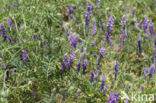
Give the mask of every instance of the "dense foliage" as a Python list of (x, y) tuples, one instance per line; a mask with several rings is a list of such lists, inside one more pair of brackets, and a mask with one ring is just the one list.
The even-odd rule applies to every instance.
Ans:
[[(156, 88), (156, 14), (156, 0), (1, 0), (0, 7), (0, 103), (36, 103), (34, 102), (43, 103), (118, 103), (139, 103), (150, 102), (149, 95), (153, 93), (155, 98)], [(144, 94), (148, 95), (148, 102), (145, 98), (139, 101), (137, 95), (135, 100), (126, 98), (122, 99), (123, 92), (130, 96), (134, 92), (139, 95)]]

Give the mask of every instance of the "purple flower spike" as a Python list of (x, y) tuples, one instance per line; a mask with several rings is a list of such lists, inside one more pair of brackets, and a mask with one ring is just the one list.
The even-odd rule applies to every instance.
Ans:
[(115, 72), (115, 81), (117, 79), (118, 69), (119, 62), (117, 60), (115, 64), (115, 70), (114, 68)]
[(10, 27), (10, 30), (12, 30), (13, 24), (11, 19), (9, 18), (7, 18), (7, 21)]
[(70, 16), (74, 23), (74, 14), (71, 14)]
[(100, 91), (102, 91), (104, 87), (106, 78), (104, 75), (101, 81), (101, 86)]
[(75, 52), (72, 52), (70, 55), (70, 56), (68, 67), (69, 71), (73, 63), (73, 61), (75, 57)]
[(156, 49), (156, 39), (155, 41), (155, 51)]
[(117, 90), (114, 94), (116, 101), (115, 103), (118, 103), (118, 98), (119, 96)]
[(94, 47), (96, 44), (96, 39), (92, 41), (92, 43), (91, 47)]
[(64, 55), (63, 60), (62, 58), (63, 61), (61, 71), (61, 76), (65, 70), (67, 65), (68, 65), (68, 59), (67, 55)]
[(152, 78), (152, 77), (155, 72), (155, 66), (151, 66), (149, 72), (149, 79)]
[(66, 34), (67, 38), (70, 34), (70, 29), (68, 29)]
[(70, 14), (71, 12), (71, 6), (69, 4), (68, 7), (67, 13)]
[(91, 15), (93, 12), (93, 7), (88, 1), (87, 3), (87, 9), (85, 15), (86, 18), (85, 19), (86, 31), (87, 32), (88, 32), (89, 20), (90, 22)]
[(28, 59), (27, 55), (27, 51), (25, 50), (23, 50), (22, 59), (25, 63)]
[(146, 68), (144, 68), (144, 76), (146, 79), (148, 69)]
[(144, 29), (145, 33), (149, 34), (148, 33), (147, 28), (148, 28), (148, 24), (149, 20), (148, 21), (148, 16), (145, 16), (144, 21)]
[(79, 61), (78, 68), (77, 69), (77, 73), (76, 71), (75, 76), (77, 76), (77, 75), (80, 71), (82, 59), (82, 56), (80, 56)]
[(14, 8), (17, 8), (18, 6), (18, 4), (14, 4)]
[(9, 78), (9, 71), (6, 72), (7, 76), (6, 80), (10, 79)]
[(109, 98), (110, 99), (106, 102), (109, 103), (116, 103), (116, 100), (114, 95), (111, 91)]
[(132, 8), (131, 11), (131, 16), (133, 16), (134, 10), (134, 8)]
[(96, 2), (98, 8), (100, 8), (100, 0), (97, 0), (97, 4)]
[(35, 96), (35, 92), (36, 91), (32, 90), (32, 96)]
[(141, 86), (141, 92), (145, 89), (143, 88), (145, 87)]
[(92, 24), (93, 27), (91, 37), (93, 37), (95, 35), (96, 31), (96, 21), (94, 20), (93, 19)]
[(8, 36), (8, 41), (9, 39), (10, 44), (12, 44), (12, 41), (11, 36)]
[(93, 83), (94, 79), (94, 78), (95, 73), (93, 69), (91, 72), (91, 77), (90, 82)]
[(126, 25), (126, 21), (127, 21), (123, 15), (122, 19), (121, 24), (124, 31), (125, 31)]
[(142, 29), (142, 26), (143, 22), (144, 21), (140, 20), (139, 25), (140, 29)]
[(73, 7), (72, 5), (73, 10), (77, 9), (76, 8), (75, 4)]
[(7, 65), (5, 64), (3, 64), (5, 70), (7, 70)]
[(99, 52), (99, 56), (97, 64), (98, 68), (100, 66), (100, 62), (103, 57), (106, 50), (106, 49), (102, 46)]
[(141, 40), (139, 36), (138, 39), (138, 43), (139, 53), (141, 57), (142, 51), (141, 44)]
[(108, 21), (107, 26), (107, 30), (106, 39), (106, 43), (110, 43), (108, 44), (111, 45), (110, 38), (109, 40), (110, 36), (110, 33), (113, 27), (114, 21), (113, 17), (111, 16)]
[(83, 64), (83, 74), (85, 74), (85, 71), (87, 67), (88, 61), (87, 59), (84, 59)]
[(72, 34), (69, 40), (70, 40), (71, 46), (72, 48), (76, 48), (76, 47), (78, 40), (78, 36), (73, 34)]
[(149, 31), (151, 36), (155, 35), (154, 34), (154, 31), (152, 19), (149, 24)]
[(6, 29), (4, 25), (2, 24), (0, 24), (0, 32), (1, 30), (0, 35), (2, 33), (3, 40), (6, 41), (7, 40)]
[(106, 49), (102, 46), (99, 53), (100, 58), (103, 58), (104, 52), (105, 54)]

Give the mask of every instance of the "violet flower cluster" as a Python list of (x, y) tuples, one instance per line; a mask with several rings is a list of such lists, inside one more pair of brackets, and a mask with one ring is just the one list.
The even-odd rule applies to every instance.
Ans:
[(67, 55), (64, 55), (63, 60), (62, 58), (63, 61), (61, 71), (61, 75), (62, 75), (66, 68), (68, 64), (68, 59)]
[(76, 48), (77, 43), (79, 38), (77, 35), (72, 34), (69, 39), (70, 41), (71, 46), (72, 48)]
[(140, 57), (142, 54), (141, 40), (140, 37), (138, 37), (138, 45)]
[(27, 55), (27, 51), (25, 50), (23, 50), (22, 59), (25, 63), (28, 59)]
[(118, 103), (118, 100), (119, 96), (117, 91), (113, 94), (111, 91), (109, 98), (110, 99), (106, 102), (109, 103)]
[(72, 52), (70, 55), (68, 66), (69, 71), (73, 63), (73, 61), (75, 57), (75, 52)]
[(98, 67), (100, 67), (100, 62), (103, 57), (106, 50), (103, 46), (102, 46), (99, 52), (99, 56), (97, 64)]
[(88, 60), (86, 59), (84, 59), (83, 64), (83, 74), (85, 74), (85, 70), (86, 70), (88, 64)]
[(6, 29), (4, 25), (2, 24), (0, 24), (0, 34), (2, 34), (3, 40), (6, 41), (7, 39)]
[(106, 78), (107, 77), (103, 76), (101, 82), (101, 86), (100, 90), (101, 92), (104, 88)]
[(114, 20), (112, 16), (111, 16), (108, 21), (107, 26), (107, 30), (106, 39), (106, 43), (109, 43), (111, 46), (110, 37), (110, 33), (113, 28)]
[(93, 27), (91, 37), (93, 37), (95, 35), (96, 31), (96, 21), (94, 20), (93, 19), (92, 24)]
[(93, 69), (91, 72), (91, 76), (90, 81), (92, 84), (94, 80), (94, 78), (95, 73)]
[(93, 12), (93, 7), (88, 1), (87, 3), (87, 9), (85, 15), (86, 18), (85, 19), (86, 31), (87, 33), (88, 29), (89, 23), (91, 16), (91, 15)]
[(115, 69), (115, 81), (117, 79), (118, 69), (119, 62), (117, 61), (116, 60), (114, 71)]

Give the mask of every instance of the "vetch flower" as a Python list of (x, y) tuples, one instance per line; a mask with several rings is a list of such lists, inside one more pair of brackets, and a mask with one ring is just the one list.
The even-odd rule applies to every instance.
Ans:
[(12, 30), (13, 24), (11, 19), (9, 18), (7, 18), (7, 21), (10, 27), (10, 30)]
[(117, 79), (118, 69), (119, 62), (117, 61), (116, 60), (114, 71), (115, 69), (115, 81)]
[(139, 36), (138, 39), (138, 43), (139, 53), (141, 57), (142, 51), (141, 44), (141, 40)]
[(134, 10), (134, 8), (131, 8), (131, 16), (133, 16)]
[(126, 29), (121, 36), (120, 39), (120, 44), (119, 51), (121, 49), (122, 45), (126, 44), (125, 43), (126, 38), (127, 34), (127, 33)]
[(146, 79), (148, 69), (146, 68), (144, 68), (144, 76)]
[(71, 6), (70, 5), (66, 6), (68, 7), (67, 13), (70, 14), (72, 10), (71, 11)]
[(100, 91), (102, 91), (104, 87), (106, 78), (104, 75), (101, 81), (101, 86)]
[(76, 48), (76, 47), (78, 40), (79, 37), (76, 35), (72, 34), (69, 40), (70, 40), (71, 47)]
[(102, 46), (99, 52), (99, 56), (97, 64), (99, 68), (100, 65), (100, 62), (103, 57), (106, 50), (103, 46)]
[(63, 60), (61, 71), (61, 76), (65, 70), (67, 65), (68, 65), (68, 58), (66, 54), (65, 54), (62, 60)]
[(109, 37), (110, 39), (110, 33), (113, 27), (114, 21), (113, 17), (111, 16), (108, 21), (107, 26), (107, 30), (106, 39), (106, 43), (109, 43), (111, 46), (111, 43)]
[(6, 80), (10, 79), (9, 78), (9, 71), (6, 72), (7, 77)]
[(83, 74), (85, 74), (85, 71), (87, 67), (88, 61), (87, 59), (84, 59), (83, 64)]
[(155, 64), (152, 64), (149, 71), (149, 79), (152, 78), (152, 77), (156, 72)]
[(91, 16), (91, 15), (93, 12), (93, 7), (88, 1), (87, 3), (87, 9), (85, 15), (86, 18), (85, 19), (86, 31), (87, 33), (88, 29), (89, 23)]
[(118, 98), (119, 96), (117, 91), (116, 90), (114, 94), (116, 101), (115, 103), (118, 103)]
[(82, 56), (80, 56), (79, 61), (79, 62), (76, 74), (75, 75), (76, 77), (77, 75), (80, 71), (81, 66)]
[(66, 34), (67, 38), (70, 34), (70, 29), (68, 29)]
[(23, 50), (22, 59), (25, 63), (28, 59), (27, 55), (27, 51), (25, 50)]
[(70, 55), (70, 57), (68, 65), (68, 66), (69, 71), (73, 63), (73, 61), (75, 57), (75, 52), (72, 52)]
[(93, 37), (95, 35), (96, 31), (96, 21), (94, 19), (92, 22), (92, 28), (93, 26), (91, 37)]
[(98, 8), (100, 8), (100, 0), (97, 0), (97, 4), (96, 2)]
[(144, 32), (148, 34), (147, 27), (148, 29), (148, 22), (149, 24), (148, 16), (145, 16), (144, 21)]
[(7, 65), (5, 64), (3, 64), (5, 70), (7, 70)]
[(92, 43), (91, 47), (94, 47), (96, 44), (96, 39), (91, 42)]
[(118, 103), (118, 96), (119, 98), (118, 93), (117, 91), (113, 94), (111, 91), (109, 98), (110, 99), (106, 102), (109, 103)]
[(94, 79), (94, 75), (95, 73), (93, 69), (91, 72), (91, 77), (90, 82), (93, 83)]
[(6, 41), (7, 40), (6, 29), (4, 25), (2, 24), (0, 24), (0, 32), (1, 30), (0, 35), (2, 33), (3, 40)]
[(12, 41), (11, 36), (9, 36), (7, 37), (10, 43), (11, 45), (12, 43)]
[(116, 103), (116, 99), (113, 93), (111, 91), (109, 98), (110, 99), (106, 102), (109, 103)]
[(149, 24), (149, 31), (151, 36), (155, 35), (154, 34), (154, 31), (152, 19)]
[(14, 4), (14, 8), (17, 8), (18, 6), (18, 4)]
[(122, 18), (121, 24), (124, 31), (125, 31), (126, 21), (127, 21), (125, 17), (123, 15)]
[(141, 86), (141, 92), (145, 89), (143, 88), (145, 87)]

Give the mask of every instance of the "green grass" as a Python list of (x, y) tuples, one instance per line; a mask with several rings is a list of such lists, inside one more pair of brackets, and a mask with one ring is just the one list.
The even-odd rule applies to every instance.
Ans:
[[(149, 69), (152, 64), (152, 53), (154, 53), (154, 44), (155, 38), (148, 39), (147, 35), (144, 31), (139, 29), (139, 21), (144, 19), (147, 15), (154, 23), (155, 34), (156, 32), (156, 3), (152, 0), (101, 0), (100, 8), (97, 8), (96, 4), (96, 0), (87, 0), (95, 7), (89, 25), (89, 32), (85, 34), (85, 23), (86, 1), (78, 0), (0, 0), (0, 25), (2, 22), (5, 26), (7, 31), (7, 35), (12, 37), (13, 42), (11, 45), (8, 40), (6, 41), (3, 40), (2, 35), (0, 38), (0, 56), (2, 59), (0, 69), (0, 103), (34, 103), (37, 98), (39, 103), (105, 103), (109, 98), (110, 92), (118, 91), (119, 95), (119, 103), (124, 103), (125, 100), (121, 100), (122, 93), (120, 92), (125, 91), (129, 96), (133, 92), (139, 93), (142, 85), (144, 87), (143, 94), (152, 94), (156, 93), (156, 74), (151, 79), (143, 77), (145, 67)], [(92, 85), (90, 82), (91, 70), (97, 70), (97, 61), (99, 57), (99, 51), (102, 45), (107, 49), (101, 62), (100, 69), (102, 70), (102, 74)], [(61, 73), (62, 59), (65, 54), (69, 56), (72, 51), (76, 51), (76, 58), (74, 59), (74, 63), (70, 71), (66, 70), (61, 78)], [(107, 43), (105, 46), (105, 35), (107, 31), (107, 21), (111, 15), (114, 19), (114, 24), (113, 29), (111, 32), (110, 40), (112, 43), (112, 49)], [(125, 43), (121, 50), (119, 50), (120, 41), (120, 37), (123, 31), (121, 24), (123, 14), (127, 18), (126, 29), (128, 32)], [(75, 34), (79, 36), (79, 40), (76, 48), (71, 48), (70, 43), (66, 35), (67, 30), (64, 30), (63, 25), (66, 25), (67, 29), (71, 29), (71, 33)], [(82, 68), (77, 77), (74, 76), (77, 70), (80, 55), (84, 55), (83, 59), (87, 58), (89, 62), (84, 76), (82, 73)], [(78, 7), (73, 12), (76, 22), (73, 22), (70, 18), (68, 21), (69, 15), (66, 14), (67, 5), (75, 5)], [(108, 90), (105, 95), (100, 90), (102, 76), (107, 76), (105, 86), (108, 85)], [(94, 38), (91, 38), (92, 26), (92, 20), (95, 19), (97, 30)], [(116, 81), (114, 81), (114, 71), (115, 61), (119, 61), (118, 75)], [(139, 35), (141, 38), (142, 56), (139, 56), (137, 40)], [(27, 50), (28, 61), (25, 62), (21, 60), (22, 50)], [(13, 22), (13, 28), (11, 31), (6, 19), (8, 16)], [(9, 72), (9, 80), (6, 80), (6, 72), (2, 64), (6, 64)], [(99, 20), (101, 20), (104, 27), (104, 31), (101, 31), (99, 25)], [(93, 39), (96, 39), (96, 46), (92, 49), (91, 44)], [(86, 53), (81, 53), (81, 47), (86, 47)], [(132, 6), (134, 9), (134, 14), (132, 17), (130, 14)], [(135, 19), (137, 22), (137, 27), (133, 29), (134, 21)], [(13, 8), (14, 4), (18, 4), (18, 8)], [(37, 41), (33, 40), (32, 36), (36, 36)], [(90, 51), (94, 51), (93, 55), (89, 55)], [(35, 96), (31, 95), (33, 90), (35, 91)], [(127, 4), (127, 12), (124, 11)], [(134, 101), (129, 100), (130, 103), (133, 103)], [(19, 27), (17, 23), (21, 22)], [(80, 45), (82, 41), (85, 44)], [(131, 89), (127, 90), (130, 85)], [(10, 6), (10, 10), (8, 10), (8, 6)], [(37, 50), (33, 50), (35, 46)], [(16, 37), (18, 41), (16, 44)]]

